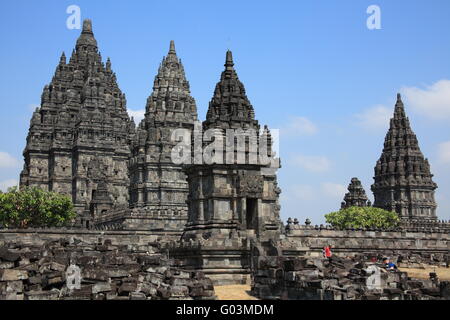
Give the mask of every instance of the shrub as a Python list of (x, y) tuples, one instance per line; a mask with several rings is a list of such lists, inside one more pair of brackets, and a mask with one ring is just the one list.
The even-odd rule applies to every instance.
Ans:
[(368, 228), (372, 227), (385, 229), (394, 227), (398, 224), (400, 220), (397, 213), (374, 207), (350, 207), (336, 212), (333, 212), (325, 215), (326, 221), (328, 223), (335, 227), (342, 228)]
[(8, 193), (0, 193), (0, 223), (3, 227), (10, 228), (45, 227), (58, 227), (63, 226), (74, 219), (76, 215), (71, 199), (67, 196), (53, 192), (48, 192), (36, 187), (19, 190), (15, 187), (8, 190)]

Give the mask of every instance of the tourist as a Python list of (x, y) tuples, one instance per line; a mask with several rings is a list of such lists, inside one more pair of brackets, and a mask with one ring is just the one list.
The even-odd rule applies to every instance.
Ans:
[(331, 245), (328, 244), (328, 245), (323, 248), (323, 256), (326, 258), (331, 258), (332, 254), (331, 249)]
[(383, 263), (385, 266), (386, 270), (390, 271), (394, 271), (397, 270), (397, 266), (392, 262), (391, 262), (389, 258), (385, 258), (383, 259)]

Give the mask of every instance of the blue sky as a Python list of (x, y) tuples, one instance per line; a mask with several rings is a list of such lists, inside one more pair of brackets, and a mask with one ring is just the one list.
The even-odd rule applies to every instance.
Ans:
[[(315, 223), (324, 223), (323, 214), (338, 209), (351, 178), (355, 176), (360, 178), (369, 196), (374, 164), (379, 157), (397, 92), (402, 92), (408, 113), (424, 154), (428, 157), (437, 183), (438, 216), (442, 219), (450, 219), (450, 38), (450, 2), (446, 0), (388, 1), (371, 0), (347, 1), (169, 1), (25, 1), (18, 0), (0, 3), (0, 29), (2, 44), (0, 56), (0, 189), (17, 182), (22, 163), (22, 153), (32, 111), (39, 103), (43, 87), (50, 81), (62, 51), (70, 55), (80, 31), (66, 28), (67, 7), (74, 4), (80, 6), (82, 18), (91, 18), (102, 56), (111, 58), (121, 89), (126, 93), (130, 112), (137, 115), (144, 107), (162, 56), (167, 53), (170, 40), (175, 40), (178, 55), (182, 58), (193, 95), (197, 102), (200, 120), (204, 119), (208, 104), (223, 67), (225, 52), (229, 47), (233, 52), (237, 71), (260, 122), (281, 130), (280, 149), (283, 167), (279, 172), (279, 182), (282, 189), (282, 218), (296, 217), (303, 221), (308, 217)], [(369, 5), (378, 5), (381, 10), (381, 30), (369, 30), (366, 25)]]

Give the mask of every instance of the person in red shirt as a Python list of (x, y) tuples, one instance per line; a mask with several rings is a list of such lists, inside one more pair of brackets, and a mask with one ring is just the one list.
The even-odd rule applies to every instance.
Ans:
[(326, 258), (331, 258), (332, 254), (331, 249), (331, 245), (328, 245), (324, 247), (323, 250), (323, 256)]

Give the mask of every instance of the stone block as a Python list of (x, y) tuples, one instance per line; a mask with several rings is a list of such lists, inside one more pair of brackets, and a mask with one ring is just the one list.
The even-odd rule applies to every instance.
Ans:
[(83, 281), (87, 280), (102, 281), (107, 281), (109, 278), (109, 274), (102, 269), (98, 268), (90, 268), (88, 269), (82, 269), (81, 273)]
[(10, 262), (4, 261), (6, 262), (0, 262), (0, 270), (3, 269), (10, 269), (14, 268), (15, 265), (14, 262)]
[(109, 282), (97, 282), (99, 283), (95, 283), (92, 288), (92, 293), (94, 294), (111, 291), (112, 290), (111, 285)]
[(8, 249), (4, 247), (0, 247), (0, 259), (7, 262), (15, 262), (19, 260), (20, 258), (20, 254), (13, 252)]
[(23, 283), (21, 280), (16, 280), (18, 281), (8, 281), (7, 284), (6, 289), (6, 293), (22, 293), (24, 288)]
[(130, 282), (126, 282), (121, 285), (118, 290), (119, 295), (124, 296), (122, 295), (127, 295), (131, 292), (133, 292), (137, 290), (137, 283)]
[(0, 281), (7, 281), (24, 280), (28, 279), (28, 272), (23, 270), (5, 269), (1, 270), (0, 271)]
[(28, 300), (57, 300), (59, 297), (59, 292), (57, 291), (31, 291), (25, 293), (25, 299)]
[(145, 282), (141, 284), (139, 284), (137, 289), (138, 291), (143, 293), (147, 296), (157, 297), (157, 290), (156, 286), (146, 282)]
[(187, 286), (183, 286), (175, 285), (170, 287), (171, 295), (171, 297), (177, 297), (188, 296), (189, 294), (189, 290)]
[(145, 300), (147, 299), (145, 294), (141, 292), (131, 292), (129, 296), (130, 298), (130, 300)]

